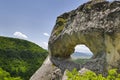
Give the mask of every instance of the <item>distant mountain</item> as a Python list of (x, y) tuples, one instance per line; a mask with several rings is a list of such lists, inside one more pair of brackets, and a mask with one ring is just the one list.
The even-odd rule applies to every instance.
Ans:
[(48, 52), (34, 43), (30, 42), (29, 41), (15, 38), (11, 38), (5, 37), (0, 36), (0, 68), (1, 68), (6, 71), (9, 72), (12, 77), (21, 77), (22, 79), (23, 80), (29, 80), (30, 76), (32, 76), (32, 75), (42, 64), (44, 60), (48, 54)]
[(70, 56), (74, 59), (83, 58), (91, 58), (92, 56), (92, 54), (90, 53), (76, 52), (75, 52)]

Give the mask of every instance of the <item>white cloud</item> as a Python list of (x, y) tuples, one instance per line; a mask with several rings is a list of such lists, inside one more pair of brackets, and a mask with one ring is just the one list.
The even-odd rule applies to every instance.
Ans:
[(48, 50), (48, 43), (46, 42), (42, 42), (39, 44), (40, 46), (41, 47)]
[(27, 39), (28, 37), (24, 34), (20, 32), (15, 32), (13, 35), (18, 38), (22, 38)]
[(51, 36), (47, 33), (43, 33), (43, 35), (48, 37)]
[(80, 52), (87, 53), (91, 53), (92, 55), (92, 53), (89, 48), (84, 45), (77, 45), (75, 48), (75, 52)]

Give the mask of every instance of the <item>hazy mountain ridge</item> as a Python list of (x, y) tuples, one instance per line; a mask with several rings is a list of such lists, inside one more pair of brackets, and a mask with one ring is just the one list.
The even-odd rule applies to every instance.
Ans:
[(74, 52), (71, 56), (73, 59), (76, 58), (74, 59), (79, 58), (91, 58), (92, 56), (92, 54), (90, 53), (76, 52)]

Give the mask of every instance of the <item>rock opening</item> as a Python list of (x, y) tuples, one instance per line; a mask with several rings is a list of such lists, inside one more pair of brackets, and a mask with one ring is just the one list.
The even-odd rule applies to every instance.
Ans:
[(90, 59), (93, 55), (93, 54), (87, 46), (83, 45), (79, 45), (81, 44), (77, 45), (76, 44), (74, 52), (71, 56), (72, 59)]
[(84, 64), (92, 58), (93, 54), (87, 46), (79, 44), (80, 45), (76, 45), (75, 48), (74, 52), (75, 53), (71, 54), (71, 58), (73, 62), (80, 64)]

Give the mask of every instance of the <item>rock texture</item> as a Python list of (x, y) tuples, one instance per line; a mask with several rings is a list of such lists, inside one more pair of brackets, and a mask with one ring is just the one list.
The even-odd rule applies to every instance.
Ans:
[[(50, 74), (50, 76), (52, 72), (53, 74), (54, 68), (52, 68), (52, 65), (54, 65), (61, 70), (61, 75), (64, 75), (66, 74), (63, 72), (67, 70), (65, 69), (72, 70), (73, 68), (77, 68), (79, 70), (83, 68), (91, 70), (96, 72), (97, 73), (101, 73), (105, 75), (107, 70), (111, 68), (118, 68), (119, 70), (120, 60), (120, 1), (108, 2), (109, 1), (100, 0), (98, 1), (91, 1), (86, 3), (82, 5), (76, 9), (70, 12), (65, 13), (57, 17), (56, 23), (51, 34), (49, 41), (48, 49), (49, 53), (49, 64), (43, 64), (43, 66), (35, 73), (31, 79), (32, 80), (50, 80), (47, 78), (50, 78), (46, 72)], [(82, 65), (83, 64), (79, 65), (75, 63), (74, 63), (70, 60), (70, 56), (74, 51), (74, 47), (79, 44), (83, 44), (87, 46), (93, 53), (94, 56), (93, 56), (91, 60)], [(38, 76), (40, 76), (39, 79), (35, 78), (36, 74)], [(63, 80), (66, 79), (66, 75), (65, 77), (63, 76)], [(44, 75), (44, 79), (41, 78)], [(42, 76), (41, 77), (41, 75), (42, 72)]]
[(40, 66), (40, 70), (39, 68), (30, 79), (31, 80), (61, 80), (62, 79), (62, 75), (63, 73), (61, 71), (58, 67), (54, 66), (50, 59), (50, 56), (48, 56), (41, 67)]
[(99, 58), (103, 55), (105, 55), (106, 64), (107, 68), (116, 67), (118, 67), (120, 58), (120, 1), (115, 1), (111, 3), (107, 1), (97, 2), (91, 2), (93, 1), (86, 3), (77, 8), (77, 9), (67, 13), (62, 14), (62, 15), (57, 18), (55, 26), (52, 32), (51, 36), (49, 40), (49, 52), (51, 55), (52, 56), (62, 58), (68, 58), (74, 51), (74, 47), (79, 44), (83, 44), (87, 46), (92, 51), (94, 55), (93, 58)]

